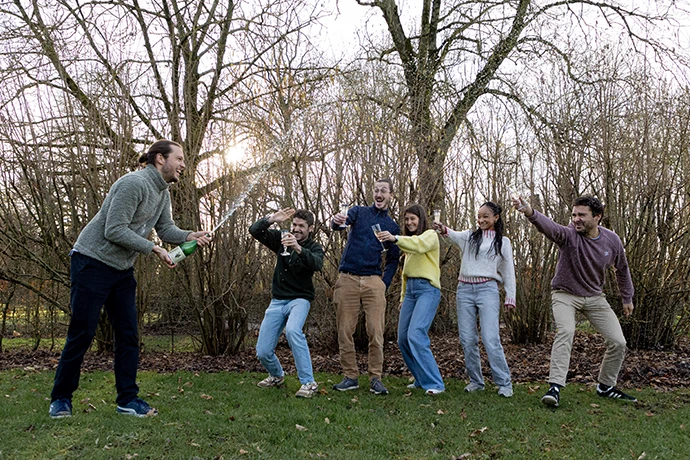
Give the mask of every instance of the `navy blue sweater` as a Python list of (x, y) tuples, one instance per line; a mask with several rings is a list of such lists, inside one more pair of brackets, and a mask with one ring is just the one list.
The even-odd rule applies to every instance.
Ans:
[[(368, 207), (362, 206), (355, 206), (349, 210), (346, 222), (349, 226), (348, 238), (338, 271), (360, 276), (382, 275), (382, 247), (372, 230), (372, 225), (378, 223), (382, 230), (386, 230), (395, 235), (400, 235), (399, 225), (389, 217), (387, 210), (379, 210), (373, 205)], [(389, 242), (384, 242), (387, 249), (382, 279), (388, 288), (398, 267), (400, 252), (397, 245)], [(343, 228), (331, 223), (333, 230), (343, 230)]]

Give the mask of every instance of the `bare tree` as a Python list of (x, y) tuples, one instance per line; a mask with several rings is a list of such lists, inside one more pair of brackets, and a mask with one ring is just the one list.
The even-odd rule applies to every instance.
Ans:
[[(32, 203), (44, 198), (44, 208), (36, 210), (47, 230), (64, 228), (63, 246), (69, 247), (85, 222), (95, 214), (108, 188), (117, 177), (137, 167), (136, 160), (144, 146), (163, 136), (184, 144), (187, 172), (173, 192), (174, 214), (182, 228), (199, 228), (212, 222), (199, 211), (203, 197), (232, 178), (223, 175), (200, 188), (196, 171), (201, 163), (214, 157), (230, 142), (236, 107), (248, 102), (238, 88), (265, 70), (255, 64), (281, 42), (304, 35), (304, 29), (319, 18), (320, 10), (301, 0), (267, 0), (262, 2), (200, 1), (184, 3), (165, 0), (143, 3), (118, 0), (107, 3), (92, 1), (23, 2), (17, 0), (0, 4), (4, 27), (0, 36), (4, 62), (2, 78), (6, 85), (2, 107), (8, 109), (28, 102), (24, 111), (14, 111), (8, 119), (14, 128), (28, 132), (28, 136), (6, 131), (1, 143), (6, 153), (26, 150), (37, 157), (14, 178), (30, 191)], [(198, 258), (187, 261), (186, 281), (193, 305), (216, 301), (206, 297), (208, 279), (198, 276), (202, 268)], [(72, 160), (59, 162), (64, 168), (55, 181), (55, 187), (44, 194), (32, 186), (31, 175), (42, 177), (55, 166), (51, 160), (63, 156)], [(89, 202), (87, 209), (73, 203), (74, 220), (64, 219), (66, 201), (60, 196)], [(30, 160), (27, 155), (12, 155), (21, 166)], [(29, 265), (37, 269), (37, 260), (24, 252)], [(12, 282), (21, 282), (20, 277), (4, 271)], [(43, 162), (44, 172), (31, 170)], [(32, 229), (27, 227), (19, 233), (27, 236)], [(67, 284), (64, 270), (60, 282)]]
[[(589, 36), (589, 24), (600, 20), (626, 34), (633, 43), (641, 43), (657, 52), (667, 51), (665, 47), (649, 38), (648, 31), (669, 18), (674, 4), (648, 12), (633, 7), (627, 8), (617, 1), (571, 1), (538, 2), (529, 0), (501, 1), (488, 0), (453, 2), (438, 0), (424, 0), (407, 6), (417, 22), (417, 27), (409, 26), (396, 0), (354, 0), (361, 5), (374, 8), (383, 14), (390, 42), (370, 49), (370, 59), (377, 59), (399, 68), (406, 93), (405, 108), (411, 132), (410, 142), (416, 154), (418, 163), (419, 201), (434, 207), (443, 202), (443, 171), (448, 153), (454, 139), (477, 101), (484, 96), (497, 96), (520, 103), (534, 110), (515, 89), (516, 77), (524, 70), (526, 75), (548, 56), (555, 56), (570, 64), (571, 43), (559, 35), (558, 25), (575, 24), (582, 29), (574, 33)], [(580, 81), (588, 80), (586, 75), (577, 75), (577, 69), (570, 69), (572, 77)]]

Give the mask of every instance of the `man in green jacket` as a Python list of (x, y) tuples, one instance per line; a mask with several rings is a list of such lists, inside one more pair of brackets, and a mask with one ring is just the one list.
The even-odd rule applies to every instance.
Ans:
[[(262, 321), (256, 348), (257, 356), (269, 373), (267, 378), (258, 383), (261, 388), (281, 386), (284, 382), (284, 372), (275, 353), (276, 346), (283, 329), (293, 354), (301, 387), (296, 393), (297, 397), (310, 398), (319, 387), (314, 379), (310, 354), (303, 328), (315, 292), (312, 280), (314, 272), (322, 270), (324, 254), (321, 246), (312, 240), (311, 233), (314, 228), (314, 216), (310, 211), (286, 208), (254, 223), (249, 230), (253, 237), (278, 255), (272, 282), (272, 299)], [(281, 231), (268, 228), (274, 223), (281, 223), (292, 217), (291, 231), (281, 235)]]
[(56, 371), (49, 412), (50, 418), (64, 418), (72, 415), (72, 397), (79, 385), (80, 371), (84, 356), (94, 337), (103, 306), (115, 331), (115, 350), (114, 365), (117, 394), (117, 412), (140, 417), (156, 415), (157, 411), (137, 396), (139, 390), (136, 381), (139, 356), (139, 341), (135, 295), (136, 287), (133, 265), (138, 255), (154, 253), (164, 265), (170, 268), (175, 267), (166, 250), (147, 238), (154, 227), (160, 240), (173, 244), (196, 240), (200, 246), (210, 243), (210, 237), (205, 231), (193, 232), (179, 229), (172, 220), (169, 185), (178, 181), (185, 167), (183, 150), (177, 142), (159, 139), (138, 161), (147, 165), (143, 169), (126, 174), (113, 184), (99, 211), (81, 232), (71, 252), (71, 317), (65, 345)]

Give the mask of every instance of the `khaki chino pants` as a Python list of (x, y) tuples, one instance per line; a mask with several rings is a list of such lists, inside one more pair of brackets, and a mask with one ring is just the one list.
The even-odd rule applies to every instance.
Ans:
[(370, 379), (375, 378), (381, 378), (383, 363), (383, 336), (384, 332), (386, 303), (385, 295), (386, 287), (380, 276), (357, 276), (341, 272), (335, 286), (333, 298), (336, 309), (336, 317), (341, 366), (345, 377), (357, 379), (359, 375), (353, 338), (358, 321), (360, 309), (364, 311), (368, 341), (368, 371)]
[(604, 385), (615, 386), (625, 356), (626, 342), (618, 319), (603, 295), (588, 297), (576, 296), (561, 290), (553, 290), (552, 295), (552, 310), (557, 329), (552, 349), (551, 356), (549, 382), (564, 386), (569, 366), (576, 323), (575, 314), (579, 311), (588, 319), (590, 323), (603, 337), (606, 343), (606, 351), (601, 366), (598, 381)]

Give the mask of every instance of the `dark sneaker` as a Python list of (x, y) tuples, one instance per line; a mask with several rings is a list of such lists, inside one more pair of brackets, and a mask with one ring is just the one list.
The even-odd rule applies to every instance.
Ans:
[(352, 379), (345, 376), (340, 383), (333, 385), (333, 389), (340, 391), (354, 390), (359, 388), (358, 381), (357, 379)]
[(636, 398), (625, 393), (621, 391), (615, 387), (608, 387), (602, 386), (602, 384), (597, 384), (597, 394), (602, 397), (616, 399), (628, 402), (637, 402)]
[(283, 385), (284, 381), (284, 377), (280, 377), (272, 376), (268, 375), (270, 376), (256, 384), (260, 387), (264, 388), (275, 387), (279, 387)]
[(370, 382), (370, 392), (371, 392), (377, 395), (387, 395), (388, 391), (386, 387), (382, 384), (381, 380), (377, 378), (373, 378)]
[(133, 415), (137, 417), (143, 417), (154, 416), (158, 414), (157, 410), (149, 406), (146, 402), (139, 398), (136, 398), (127, 404), (123, 406), (117, 405), (117, 412), (124, 415)]
[(66, 399), (61, 399), (51, 402), (49, 410), (49, 414), (51, 418), (57, 419), (62, 418), (71, 417), (72, 413), (72, 405), (70, 400)]
[(555, 407), (559, 407), (560, 393), (560, 388), (557, 386), (551, 386), (545, 395), (541, 398), (541, 402), (548, 406)]

